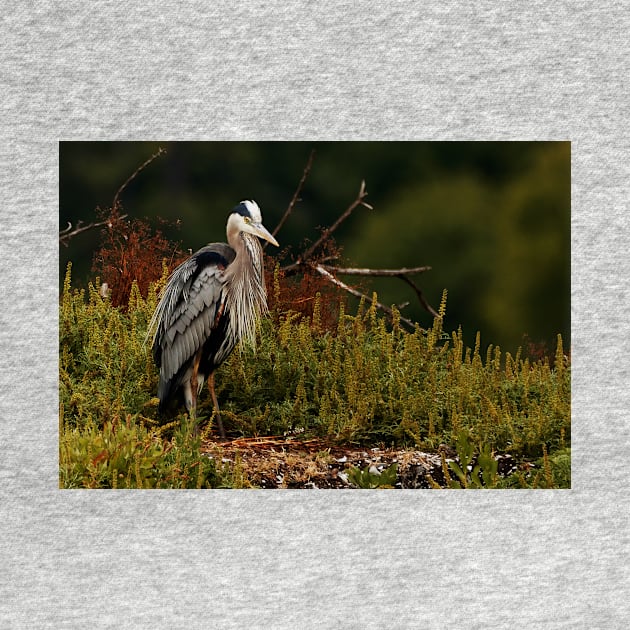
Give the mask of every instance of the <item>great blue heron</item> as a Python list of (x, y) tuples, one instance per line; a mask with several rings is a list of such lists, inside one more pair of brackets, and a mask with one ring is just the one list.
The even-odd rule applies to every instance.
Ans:
[(159, 410), (163, 411), (170, 400), (181, 391), (186, 407), (192, 417), (196, 411), (197, 398), (207, 377), (221, 437), (225, 437), (214, 386), (214, 372), (241, 340), (255, 341), (256, 324), (261, 315), (267, 312), (266, 292), (263, 271), (263, 253), (258, 237), (278, 246), (278, 242), (262, 223), (261, 211), (255, 201), (240, 202), (229, 214), (226, 231), (228, 243), (212, 243), (202, 248), (175, 269), (168, 280), (149, 327), (150, 331), (154, 330), (153, 355), (159, 370), (158, 398), (160, 399)]

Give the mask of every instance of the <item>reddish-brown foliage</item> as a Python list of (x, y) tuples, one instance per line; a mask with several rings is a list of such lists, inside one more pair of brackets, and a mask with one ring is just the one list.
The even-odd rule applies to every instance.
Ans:
[(551, 351), (546, 341), (533, 341), (527, 334), (523, 335), (524, 355), (533, 362), (548, 360), (551, 368), (554, 368), (556, 359), (555, 352)]
[(125, 307), (128, 301), (133, 281), (135, 280), (142, 295), (146, 296), (149, 285), (161, 278), (164, 259), (171, 270), (188, 256), (178, 246), (167, 239), (160, 230), (154, 230), (147, 221), (136, 219), (130, 220), (122, 219), (120, 215), (120, 207), (117, 203), (112, 209), (96, 210), (107, 222), (105, 227), (101, 232), (101, 248), (94, 254), (93, 269), (100, 277), (102, 282), (107, 283), (113, 305)]
[(266, 256), (266, 279), (269, 309), (273, 312), (279, 313), (289, 311), (296, 312), (312, 320), (317, 297), (319, 293), (319, 325), (321, 329), (333, 332), (337, 330), (340, 306), (347, 304), (347, 294), (342, 290), (329, 282), (322, 276), (307, 266), (302, 269), (300, 273), (287, 276), (279, 269), (277, 273), (278, 285), (274, 287), (277, 261), (272, 257)]
[[(112, 305), (125, 308), (128, 303), (132, 285), (135, 280), (141, 293), (145, 297), (149, 286), (162, 276), (164, 259), (170, 272), (190, 255), (181, 251), (179, 245), (168, 240), (159, 229), (153, 229), (147, 221), (136, 219), (128, 220), (121, 218), (120, 205), (116, 204), (115, 208), (97, 211), (101, 219), (107, 222), (101, 233), (101, 246), (94, 256), (93, 270), (108, 287)], [(319, 325), (324, 330), (336, 331), (340, 306), (346, 303), (346, 295), (344, 291), (333, 285), (309, 266), (300, 267), (299, 272), (286, 276), (282, 271), (278, 272), (278, 287), (274, 287), (277, 258), (265, 255), (265, 276), (270, 310), (277, 312), (294, 311), (312, 319), (317, 295), (319, 293)]]

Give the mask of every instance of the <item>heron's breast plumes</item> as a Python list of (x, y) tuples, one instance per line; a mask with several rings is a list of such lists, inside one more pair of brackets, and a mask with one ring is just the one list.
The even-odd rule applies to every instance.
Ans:
[(225, 271), (226, 285), (226, 305), (229, 312), (231, 333), (234, 337), (234, 342), (245, 341), (256, 347), (256, 327), (261, 317), (268, 312), (266, 293), (263, 271), (263, 251), (257, 238), (245, 233), (241, 233), (239, 246), (236, 250), (236, 258)]

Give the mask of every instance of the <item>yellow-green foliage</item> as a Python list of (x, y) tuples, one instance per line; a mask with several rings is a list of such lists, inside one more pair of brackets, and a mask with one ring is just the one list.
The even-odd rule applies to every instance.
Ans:
[[(465, 348), (461, 329), (446, 335), (442, 328), (446, 297), (431, 330), (409, 333), (400, 327), (396, 311), (393, 324), (383, 319), (374, 307), (361, 304), (356, 316), (341, 312), (336, 333), (322, 330), (315, 305), (313, 321), (291, 312), (275, 312), (261, 323), (256, 353), (249, 346), (235, 352), (217, 373), (217, 389), (227, 432), (246, 435), (279, 435), (297, 431), (306, 436), (320, 436), (348, 444), (384, 444), (436, 450), (441, 443), (454, 445), (464, 429), (477, 452), (508, 451), (518, 457), (551, 457), (570, 446), (570, 369), (559, 338), (554, 369), (545, 361), (534, 362), (490, 346), (482, 357), (479, 335), (474, 349)], [(97, 291), (98, 281), (85, 291), (72, 290), (69, 270), (60, 303), (60, 457), (63, 486), (183, 487), (230, 485), (226, 470), (216, 471), (208, 459), (199, 455), (199, 441), (187, 441), (185, 467), (177, 457), (186, 435), (184, 413), (176, 419), (174, 432), (167, 440), (168, 430), (160, 430), (156, 400), (157, 374), (150, 352), (150, 341), (145, 344), (146, 328), (156, 304), (158, 287), (152, 287), (144, 300), (134, 288), (127, 311), (116, 309)], [(212, 407), (207, 390), (201, 394), (199, 416), (211, 417)]]
[(194, 437), (184, 415), (177, 424), (170, 440), (165, 440), (156, 422), (156, 400), (151, 397), (157, 385), (157, 374), (144, 339), (148, 322), (157, 302), (155, 286), (150, 291), (145, 301), (134, 287), (127, 312), (112, 307), (106, 297), (102, 297), (92, 284), (86, 292), (71, 289), (70, 266), (64, 284), (60, 307), (60, 484), (64, 488), (81, 487), (165, 488), (214, 487), (229, 483), (227, 470), (216, 470), (215, 463), (199, 454), (200, 439)]
[(123, 417), (128, 413), (141, 413), (149, 402), (148, 392), (157, 386), (157, 377), (150, 353), (144, 341), (148, 321), (157, 301), (154, 287), (149, 293), (148, 300), (144, 301), (134, 285), (127, 313), (112, 307), (107, 298), (102, 297), (94, 285), (90, 284), (87, 291), (73, 290), (70, 285), (70, 266), (64, 284), (60, 308), (60, 402), (63, 406), (66, 420), (73, 424), (79, 419), (83, 422), (93, 419), (100, 427), (105, 421)]
[(302, 428), (308, 434), (329, 436), (343, 442), (392, 444), (434, 449), (441, 443), (454, 444), (462, 429), (468, 430), (474, 443), (531, 457), (541, 457), (543, 444), (551, 451), (570, 444), (570, 377), (562, 356), (553, 371), (546, 362), (533, 363), (491, 347), (483, 360), (480, 353), (480, 338), (473, 350), (464, 348), (461, 329), (445, 336), (438, 317), (428, 334), (418, 329), (413, 333), (404, 332), (397, 320), (391, 326), (371, 307), (366, 310), (361, 306), (356, 316), (341, 315), (337, 334), (323, 333), (309, 322), (290, 313), (279, 314), (277, 322), (268, 320), (263, 323), (260, 343), (256, 355), (250, 350), (234, 354), (223, 370), (219, 383), (220, 395), (226, 407), (239, 415), (239, 426), (247, 433), (281, 433)]
[(372, 472), (368, 466), (362, 470), (352, 466), (347, 473), (349, 479), (352, 484), (358, 488), (365, 489), (388, 488), (393, 488), (396, 484), (398, 463), (393, 463), (386, 469), (382, 471)]

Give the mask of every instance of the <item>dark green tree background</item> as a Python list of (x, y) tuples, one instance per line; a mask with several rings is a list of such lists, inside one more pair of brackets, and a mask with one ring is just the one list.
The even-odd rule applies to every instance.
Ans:
[[(209, 241), (225, 240), (225, 221), (229, 210), (240, 200), (253, 197), (261, 206), (266, 225), (273, 229), (285, 210), (300, 179), (311, 149), (317, 152), (300, 201), (279, 236), (287, 261), (307, 240), (314, 240), (354, 199), (364, 178), (374, 211), (359, 208), (335, 235), (343, 248), (344, 264), (373, 268), (430, 265), (434, 270), (416, 278), (429, 302), (437, 308), (443, 288), (448, 289), (446, 331), (462, 325), (467, 343), (473, 343), (476, 331), (481, 330), (483, 344), (495, 343), (512, 352), (523, 343), (523, 335), (554, 348), (556, 333), (562, 333), (566, 348), (570, 347), (570, 142), (106, 142), (65, 142), (60, 144), (60, 229), (80, 219), (87, 223), (96, 220), (95, 207), (108, 208), (122, 182), (160, 146), (167, 151), (133, 179), (120, 198), (129, 217), (179, 221), (179, 228), (164, 231), (168, 237), (193, 251)], [(99, 229), (76, 236), (67, 247), (60, 247), (60, 273), (72, 259), (75, 278), (82, 283), (90, 277), (94, 251), (99, 247)], [(411, 302), (403, 313), (427, 326), (431, 317), (421, 309), (413, 292), (398, 279), (362, 282), (367, 292), (374, 288), (385, 304)]]

